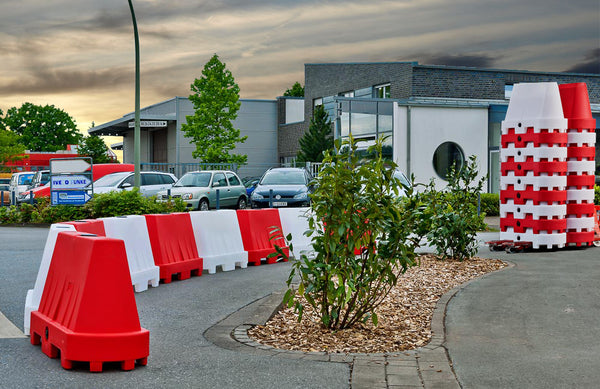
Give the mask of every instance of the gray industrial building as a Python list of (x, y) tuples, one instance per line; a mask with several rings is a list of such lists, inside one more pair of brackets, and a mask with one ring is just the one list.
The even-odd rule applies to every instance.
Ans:
[[(195, 146), (181, 132), (181, 125), (186, 123), (186, 116), (195, 114), (193, 104), (185, 97), (176, 97), (147, 107), (140, 109), (141, 132), (140, 145), (140, 159), (147, 167), (163, 170), (167, 169), (179, 176), (187, 171), (199, 168), (192, 155)], [(248, 136), (247, 140), (235, 148), (234, 153), (248, 155), (248, 165), (239, 168), (240, 176), (254, 176), (262, 174), (266, 169), (277, 164), (277, 100), (262, 100), (240, 99), (241, 105), (237, 118), (233, 123), (235, 127), (240, 129), (242, 136)], [(133, 135), (134, 113), (132, 112), (110, 122), (89, 129), (89, 134), (123, 136), (123, 163), (133, 163)]]

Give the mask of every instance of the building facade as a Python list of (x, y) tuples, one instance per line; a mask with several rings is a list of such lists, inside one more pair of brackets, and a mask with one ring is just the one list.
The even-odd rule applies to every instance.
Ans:
[[(186, 123), (186, 117), (194, 114), (193, 104), (185, 97), (177, 97), (140, 109), (141, 132), (140, 143), (140, 160), (150, 168), (171, 171), (179, 177), (188, 170), (198, 169), (197, 161), (192, 156), (195, 147), (181, 130), (181, 125)], [(248, 155), (248, 165), (237, 168), (240, 176), (256, 176), (277, 163), (277, 128), (278, 104), (276, 100), (260, 100), (240, 99), (241, 105), (237, 118), (232, 124), (241, 130), (241, 136), (249, 136), (245, 142), (239, 145), (231, 152)], [(133, 135), (134, 113), (129, 113), (120, 118), (90, 129), (89, 134), (123, 136), (123, 163), (133, 163), (134, 155)]]
[[(499, 181), (501, 124), (505, 117), (513, 84), (527, 82), (586, 83), (594, 117), (600, 120), (600, 75), (471, 68), (466, 67), (421, 65), (415, 62), (386, 62), (382, 63), (335, 63), (305, 64), (305, 98), (279, 97), (275, 100), (241, 100), (242, 106), (233, 125), (248, 137), (245, 143), (238, 145), (234, 152), (248, 155), (248, 165), (238, 168), (240, 176), (260, 176), (267, 168), (293, 163), (299, 150), (299, 141), (307, 130), (316, 105), (323, 105), (333, 123), (332, 130), (335, 137), (343, 139), (351, 134), (362, 141), (365, 147), (380, 137), (386, 137), (385, 150), (406, 174), (415, 174), (416, 181), (426, 183), (433, 178), (439, 187), (444, 187), (447, 168), (457, 162), (464, 162), (469, 156), (476, 155), (481, 177), (488, 176), (487, 188), (488, 192), (499, 192)], [(172, 171), (179, 176), (184, 172), (182, 165), (196, 163), (191, 154), (195, 147), (183, 134), (180, 127), (194, 111), (192, 103), (185, 97), (177, 97), (141, 109), (141, 161), (148, 163), (172, 164), (177, 167)], [(90, 129), (90, 134), (123, 136), (123, 162), (133, 162), (133, 112), (123, 117)]]
[(364, 139), (366, 145), (377, 137), (386, 136), (394, 160), (407, 174), (415, 174), (417, 181), (426, 183), (432, 177), (439, 186), (445, 185), (445, 170), (454, 162), (460, 162), (472, 155), (476, 155), (480, 168), (480, 175), (489, 177), (487, 188), (489, 192), (497, 192), (499, 183), (499, 152), (501, 123), (505, 116), (513, 85), (522, 82), (586, 83), (594, 117), (600, 119), (600, 75), (491, 69), (481, 69), (462, 67), (421, 65), (416, 62), (305, 64), (305, 81), (304, 122), (279, 127), (279, 161), (291, 161), (298, 152), (298, 141), (307, 129), (315, 106), (322, 104), (334, 123), (335, 138), (345, 138), (350, 133), (356, 138)]

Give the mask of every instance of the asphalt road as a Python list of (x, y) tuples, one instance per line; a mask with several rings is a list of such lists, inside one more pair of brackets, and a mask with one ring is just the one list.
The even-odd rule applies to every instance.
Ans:
[[(144, 387), (243, 388), (349, 388), (350, 371), (347, 364), (288, 359), (240, 353), (219, 348), (206, 340), (203, 335), (206, 329), (246, 305), (284, 287), (291, 267), (286, 262), (208, 275), (175, 282), (135, 294), (141, 325), (150, 331), (150, 354), (147, 365), (125, 373), (116, 366), (105, 364), (103, 373), (89, 373), (85, 364), (70, 371), (63, 370), (58, 359), (51, 359), (42, 353), (40, 347), (30, 345), (28, 338), (12, 339), (0, 339), (0, 388), (100, 388)], [(48, 230), (44, 228), (0, 227), (0, 311), (22, 331), (23, 325), (23, 311), (26, 293), (34, 285)]]
[(446, 325), (446, 345), (459, 381), (464, 388), (600, 388), (600, 248), (509, 254), (481, 250), (479, 255), (503, 259), (513, 262), (516, 266), (481, 279), (468, 285), (451, 300), (447, 308)]
[[(600, 249), (544, 251), (509, 255), (502, 252), (491, 252), (484, 246), (478, 255), (504, 259), (516, 264), (513, 268), (486, 276), (465, 286), (448, 304), (446, 320), (446, 345), (457, 377), (463, 388), (597, 388), (600, 381)], [(350, 371), (347, 364), (269, 357), (225, 350), (207, 341), (203, 335), (206, 330), (233, 312), (283, 287), (290, 269), (287, 262), (202, 276), (161, 286), (136, 294), (136, 298), (141, 325), (150, 331), (150, 354), (147, 366), (124, 372), (117, 366), (105, 364), (103, 373), (89, 373), (85, 364), (70, 371), (62, 369), (59, 360), (46, 357), (37, 346), (30, 345), (28, 338), (0, 338), (0, 388), (95, 387), (292, 388), (349, 388)], [(26, 290), (33, 288), (48, 229), (0, 227), (0, 311), (21, 330)], [(481, 242), (497, 238), (497, 232), (479, 235)]]

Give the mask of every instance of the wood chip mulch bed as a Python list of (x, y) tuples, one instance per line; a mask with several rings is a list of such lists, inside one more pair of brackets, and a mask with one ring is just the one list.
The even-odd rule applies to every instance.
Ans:
[(442, 295), (453, 288), (472, 279), (507, 266), (507, 264), (499, 260), (480, 258), (476, 257), (466, 261), (438, 260), (434, 255), (422, 255), (420, 266), (408, 269), (406, 273), (400, 277), (397, 284), (376, 311), (380, 322), (375, 326), (370, 322), (345, 330), (333, 331), (323, 328), (318, 317), (310, 306), (306, 303), (302, 322), (298, 323), (297, 317), (292, 308), (285, 308), (279, 312), (265, 325), (255, 327), (248, 331), (250, 337), (260, 343), (282, 349), (314, 352), (323, 351), (334, 353), (381, 353), (403, 351), (422, 347), (431, 340), (431, 322), (435, 305)]

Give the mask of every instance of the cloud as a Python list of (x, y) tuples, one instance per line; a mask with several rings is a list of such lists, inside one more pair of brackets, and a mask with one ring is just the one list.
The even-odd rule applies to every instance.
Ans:
[(600, 47), (590, 51), (586, 56), (584, 61), (580, 63), (575, 65), (567, 70), (565, 72), (581, 73), (585, 73), (600, 74)]
[(35, 71), (30, 73), (29, 77), (0, 85), (0, 93), (6, 95), (33, 94), (45, 94), (66, 93), (76, 91), (90, 91), (94, 89), (108, 89), (123, 85), (134, 77), (133, 70), (127, 69), (114, 68), (96, 71), (88, 71), (43, 69), (39, 68)]

